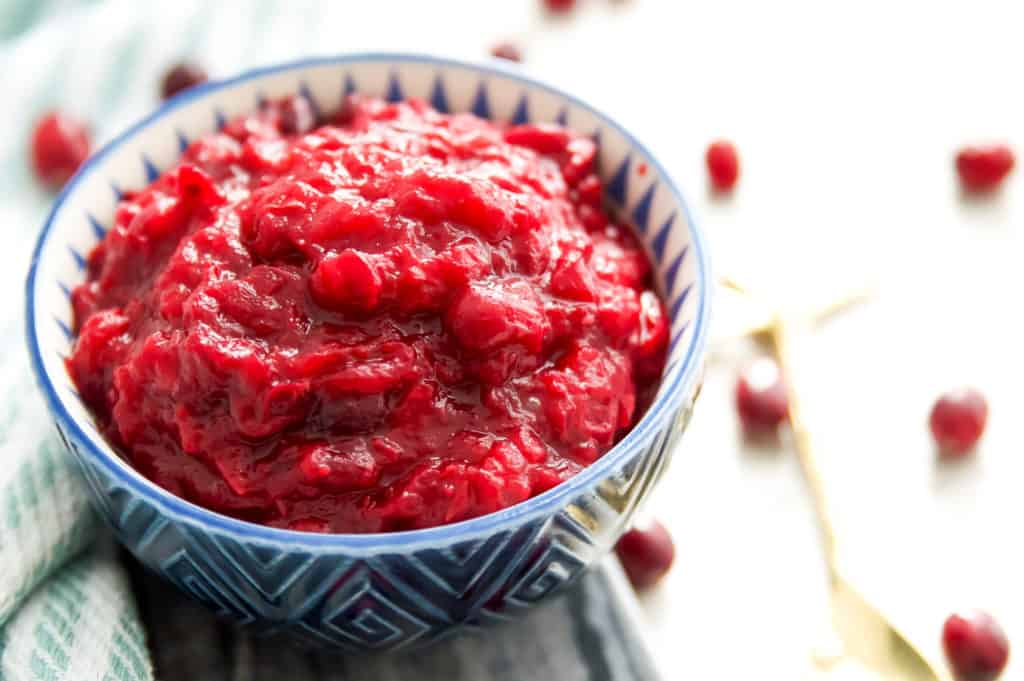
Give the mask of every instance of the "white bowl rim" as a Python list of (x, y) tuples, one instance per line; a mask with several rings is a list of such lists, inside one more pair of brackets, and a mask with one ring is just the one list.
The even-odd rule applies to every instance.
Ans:
[[(71, 439), (86, 443), (90, 453), (118, 482), (160, 508), (161, 512), (188, 524), (233, 535), (244, 541), (282, 546), (291, 549), (302, 548), (356, 553), (405, 551), (414, 546), (442, 546), (471, 539), (557, 512), (579, 493), (596, 484), (638, 452), (655, 433), (658, 425), (675, 414), (700, 377), (710, 322), (712, 282), (709, 255), (703, 235), (674, 179), (645, 145), (608, 115), (553, 85), (522, 73), (513, 65), (477, 62), (425, 54), (388, 52), (363, 52), (338, 55), (309, 57), (251, 69), (230, 78), (208, 82), (189, 89), (172, 98), (108, 142), (88, 159), (55, 199), (33, 252), (26, 284), (26, 331), (31, 364), (48, 404), (58, 421), (71, 431)], [(316, 66), (352, 64), (357, 63), (424, 63), (513, 79), (530, 88), (543, 90), (592, 114), (627, 140), (631, 148), (645, 154), (686, 216), (697, 261), (698, 305), (691, 341), (683, 359), (672, 373), (662, 378), (673, 382), (654, 401), (634, 427), (604, 455), (568, 480), (535, 497), (496, 512), (450, 524), (422, 529), (382, 533), (315, 533), (275, 528), (223, 515), (176, 496), (144, 477), (125, 461), (116, 461), (84, 431), (67, 410), (43, 362), (36, 332), (36, 288), (39, 257), (51, 233), (54, 220), (65, 200), (104, 159), (149, 125), (190, 102), (240, 83), (279, 73)]]

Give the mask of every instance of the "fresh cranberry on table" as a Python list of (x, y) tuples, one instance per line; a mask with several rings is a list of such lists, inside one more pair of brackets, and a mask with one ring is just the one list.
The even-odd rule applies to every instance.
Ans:
[(182, 91), (202, 83), (208, 80), (208, 75), (203, 68), (193, 63), (183, 62), (171, 67), (165, 74), (161, 83), (161, 92), (163, 99), (168, 99)]
[(944, 454), (954, 456), (962, 456), (971, 450), (982, 436), (987, 422), (988, 408), (986, 399), (979, 391), (969, 388), (962, 388), (945, 393), (939, 397), (932, 409), (929, 422), (934, 439)]
[(737, 149), (730, 141), (718, 140), (709, 145), (705, 159), (709, 175), (713, 188), (720, 192), (726, 192), (732, 189), (737, 182), (739, 175), (739, 159)]
[(297, 94), (282, 100), (279, 106), (279, 126), (282, 133), (287, 134), (305, 134), (317, 127), (317, 117), (312, 102), (305, 95)]
[(54, 111), (43, 116), (37, 123), (31, 139), (31, 156), (35, 173), (40, 180), (52, 188), (60, 188), (77, 170), (90, 154), (90, 135), (86, 125), (74, 117), (62, 112)]
[(755, 435), (773, 432), (788, 416), (788, 398), (778, 365), (771, 358), (760, 358), (749, 365), (741, 372), (736, 385), (735, 394), (736, 408), (744, 429), (748, 434)]
[(958, 681), (991, 681), (1000, 675), (1007, 663), (1009, 652), (1009, 643), (1001, 625), (990, 615), (979, 610), (952, 614), (946, 621), (943, 628), (942, 641), (945, 652)]
[(652, 521), (649, 525), (635, 527), (626, 532), (619, 540), (615, 548), (618, 557), (627, 576), (634, 588), (640, 590), (649, 588), (659, 581), (669, 570), (675, 558), (675, 548), (671, 536), (665, 527), (659, 521)]
[(968, 191), (977, 192), (989, 192), (999, 187), (1007, 176), (1013, 170), (1015, 163), (1015, 156), (1012, 150), (1006, 145), (996, 144), (997, 145), (965, 147), (957, 153), (955, 162), (962, 186)]
[(518, 46), (510, 42), (503, 42), (494, 46), (491, 50), (491, 56), (515, 62), (522, 62), (522, 53)]
[(543, 0), (544, 4), (549, 11), (556, 12), (567, 12), (573, 9), (576, 3), (576, 0)]

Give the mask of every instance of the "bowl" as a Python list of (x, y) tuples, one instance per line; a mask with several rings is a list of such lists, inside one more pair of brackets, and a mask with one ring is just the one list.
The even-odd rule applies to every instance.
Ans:
[[(284, 633), (311, 644), (348, 652), (408, 648), (512, 618), (569, 585), (611, 548), (664, 469), (689, 418), (700, 382), (709, 315), (710, 277), (705, 243), (678, 188), (655, 157), (619, 124), (573, 96), (500, 65), (479, 65), (434, 57), (396, 54), (363, 54), (305, 60), (264, 68), (186, 91), (117, 137), (89, 160), (58, 197), (35, 247), (27, 283), (27, 333), (32, 365), (64, 444), (73, 452), (99, 511), (122, 542), (141, 562), (214, 611), (266, 634)], [(122, 190), (144, 186), (175, 161), (187, 141), (214, 130), (229, 118), (254, 109), (263, 98), (304, 92), (324, 110), (340, 105), (343, 95), (353, 90), (394, 100), (419, 96), (443, 111), (469, 111), (496, 120), (561, 122), (596, 137), (599, 144), (598, 169), (607, 183), (607, 199), (632, 223), (655, 265), (656, 282), (671, 314), (671, 348), (659, 391), (643, 418), (610, 451), (572, 479), (532, 499), (496, 513), (436, 528), (385, 534), (316, 534), (270, 528), (220, 515), (174, 496), (142, 477), (104, 441), (63, 366), (73, 343), (69, 290), (84, 279), (84, 257), (105, 233)]]

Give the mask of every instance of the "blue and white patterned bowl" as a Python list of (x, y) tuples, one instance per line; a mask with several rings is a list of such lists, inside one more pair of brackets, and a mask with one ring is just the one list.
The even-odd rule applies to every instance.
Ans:
[[(698, 389), (708, 323), (710, 284), (706, 247), (680, 193), (660, 163), (620, 125), (569, 94), (496, 65), (481, 66), (424, 56), (368, 54), (307, 60), (254, 71), (226, 81), (200, 86), (174, 99), (96, 153), (58, 198), (35, 249), (27, 284), (27, 332), (32, 364), (62, 437), (78, 461), (101, 512), (124, 545), (145, 564), (212, 609), (266, 633), (285, 632), (315, 644), (350, 651), (396, 649), (424, 643), (511, 617), (566, 586), (609, 550), (659, 476), (687, 422)], [(394, 99), (424, 97), (440, 110), (468, 110), (496, 120), (563, 122), (599, 140), (599, 170), (607, 182), (609, 200), (630, 217), (656, 265), (657, 281), (672, 317), (671, 353), (656, 400), (634, 429), (606, 455), (569, 481), (529, 501), (491, 515), (432, 529), (378, 535), (321, 535), (268, 528), (223, 516), (179, 499), (146, 480), (122, 460), (101, 437), (65, 371), (63, 360), (72, 348), (69, 290), (84, 279), (84, 258), (110, 225), (121, 188), (141, 188), (174, 162), (187, 141), (217, 128), (225, 119), (253, 109), (262, 98), (304, 91), (324, 110), (339, 104), (343, 95), (354, 90)]]

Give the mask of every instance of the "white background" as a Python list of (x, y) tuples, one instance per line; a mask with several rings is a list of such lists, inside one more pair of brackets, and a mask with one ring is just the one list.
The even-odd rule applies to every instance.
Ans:
[[(1024, 43), (1015, 3), (783, 2), (583, 2), (578, 12), (560, 21), (518, 16), (504, 2), (509, 30), (488, 29), (479, 47), (505, 33), (526, 36), (527, 67), (583, 94), (616, 115), (653, 146), (681, 182), (712, 242), (716, 269), (758, 283), (789, 302), (879, 282), (876, 301), (821, 328), (805, 361), (814, 378), (809, 401), (840, 530), (841, 549), (854, 580), (934, 660), (941, 664), (940, 633), (945, 615), (962, 606), (987, 608), (1003, 622), (1014, 646), (1024, 646), (1024, 562), (1019, 529), (1024, 519), (1021, 382), (1024, 378), (1021, 259), (1024, 255), (1021, 178), (1013, 176), (1002, 193), (982, 202), (959, 194), (951, 159), (960, 144), (994, 139), (1024, 144)], [(667, 678), (813, 678), (808, 654), (827, 621), (827, 600), (813, 520), (799, 471), (791, 451), (745, 445), (731, 407), (735, 372), (755, 349), (740, 343), (718, 344), (694, 422), (650, 507), (677, 539), (678, 563), (664, 584), (645, 598), (652, 648)], [(938, 462), (925, 422), (935, 395), (963, 382), (979, 386), (991, 400), (990, 427), (975, 457), (960, 466)], [(716, 135), (735, 139), (742, 153), (743, 175), (731, 201), (714, 201), (706, 194), (702, 149)], [(1023, 667), (1012, 654), (1006, 679)], [(718, 299), (720, 321), (733, 300)]]
[[(1020, 383), (1023, 378), (1020, 260), (1024, 253), (1020, 178), (1013, 177), (1002, 194), (985, 201), (966, 201), (958, 192), (951, 160), (959, 144), (990, 139), (1024, 142), (1021, 23), (1011, 4), (958, 3), (955, 11), (936, 3), (648, 2), (612, 9), (592, 2), (565, 31), (546, 30), (538, 68), (583, 87), (579, 71), (591, 70), (586, 93), (622, 115), (663, 156), (682, 182), (712, 240), (717, 269), (771, 287), (788, 300), (880, 281), (877, 301), (822, 328), (806, 361), (815, 378), (811, 404), (847, 565), (857, 584), (904, 627), (911, 639), (940, 663), (939, 630), (948, 612), (960, 607), (986, 607), (1004, 623), (1013, 645), (1024, 645), (1024, 563), (1018, 531), (1023, 517)], [(808, 654), (826, 621), (827, 599), (807, 497), (792, 452), (744, 445), (731, 408), (735, 368), (752, 353), (744, 344), (726, 344), (716, 353), (693, 425), (651, 510), (671, 527), (678, 544), (679, 562), (664, 585), (646, 598), (652, 645), (668, 678), (812, 678)], [(953, 467), (937, 461), (925, 422), (938, 392), (964, 382), (979, 386), (990, 398), (991, 425), (975, 459)], [(711, 201), (705, 191), (701, 154), (705, 143), (719, 134), (736, 140), (743, 157), (743, 177), (731, 202)], [(1007, 679), (1022, 666), (1012, 654)]]
[[(232, 42), (235, 3), (225, 2), (203, 42), (189, 47), (216, 75), (310, 53), (394, 49), (481, 58), (497, 40), (514, 39), (527, 53), (524, 68), (573, 91), (614, 115), (650, 145), (680, 181), (712, 242), (715, 266), (792, 302), (879, 281), (876, 301), (821, 328), (805, 358), (815, 378), (809, 405), (822, 449), (848, 568), (864, 591), (903, 625), (914, 642), (940, 661), (939, 636), (943, 618), (959, 606), (988, 608), (1003, 622), (1014, 645), (1024, 646), (1024, 560), (1018, 528), (1024, 523), (1021, 330), (1024, 178), (1012, 177), (1004, 192), (985, 201), (966, 200), (958, 192), (952, 167), (953, 151), (963, 143), (996, 139), (1024, 144), (1024, 40), (1016, 3), (765, 1), (585, 0), (567, 17), (547, 17), (535, 0), (378, 0), (313, 6), (300, 2), (272, 22), (309, 24), (307, 44), (273, 42), (259, 51)], [(732, 389), (737, 367), (755, 351), (741, 342), (717, 345), (696, 417), (650, 508), (676, 535), (679, 562), (664, 584), (643, 599), (650, 642), (666, 678), (809, 678), (809, 652), (827, 618), (825, 587), (810, 509), (794, 456), (784, 448), (746, 446), (733, 416)], [(990, 428), (975, 458), (959, 466), (937, 462), (925, 421), (938, 392), (965, 382), (979, 386), (991, 399)], [(97, 122), (99, 137), (108, 137), (151, 109), (157, 76), (180, 48), (173, 35), (152, 31), (165, 58), (134, 69), (116, 111), (105, 110), (87, 76), (64, 83), (63, 102)], [(741, 183), (730, 201), (711, 200), (706, 190), (702, 150), (717, 135), (735, 139), (743, 155)], [(115, 1), (102, 19), (111, 33), (135, 4)], [(6, 224), (38, 224), (38, 217), (4, 207)], [(34, 113), (14, 106), (12, 129), (25, 131)], [(4, 270), (0, 284), (17, 292), (22, 271)], [(18, 256), (32, 243), (27, 229), (8, 249)], [(11, 69), (8, 92), (33, 74)], [(180, 0), (162, 11), (188, 13), (196, 3)], [(717, 312), (725, 319), (732, 301), (720, 298)], [(1008, 679), (1024, 665), (1012, 656)]]

